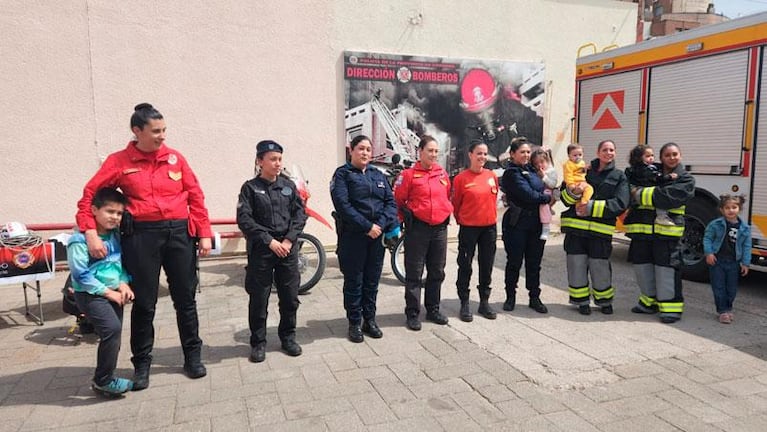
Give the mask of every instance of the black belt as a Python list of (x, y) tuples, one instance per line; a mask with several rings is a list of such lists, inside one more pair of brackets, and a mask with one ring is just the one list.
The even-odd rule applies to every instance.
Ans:
[(188, 219), (173, 219), (172, 220), (152, 221), (141, 221), (143, 222), (134, 221), (133, 225), (135, 229), (148, 230), (153, 230), (171, 228), (188, 227)]

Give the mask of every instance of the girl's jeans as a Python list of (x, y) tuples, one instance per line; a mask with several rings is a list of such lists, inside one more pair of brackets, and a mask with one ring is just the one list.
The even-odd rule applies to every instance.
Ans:
[(717, 313), (719, 314), (732, 311), (733, 303), (736, 296), (737, 290), (740, 267), (737, 261), (718, 258), (716, 264), (710, 267), (710, 279)]

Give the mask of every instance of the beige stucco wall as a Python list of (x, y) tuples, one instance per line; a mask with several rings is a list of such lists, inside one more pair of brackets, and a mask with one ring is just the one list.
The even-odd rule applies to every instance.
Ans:
[[(252, 174), (255, 142), (268, 137), (286, 145), (286, 164), (299, 163), (306, 173), (314, 196), (309, 203), (328, 218), (332, 207), (327, 190), (328, 179), (343, 157), (342, 51), (355, 50), (463, 58), (484, 58), (541, 61), (546, 64), (549, 96), (544, 134), (552, 146), (569, 141), (573, 99), (575, 54), (581, 44), (592, 41), (600, 47), (633, 43), (636, 15), (635, 4), (608, 0), (423, 0), (419, 1), (327, 0), (292, 2), (279, 1), (113, 0), (0, 0), (0, 94), (3, 102), (0, 111), (0, 222), (48, 223), (72, 221), (83, 185), (109, 153), (124, 147), (130, 137), (128, 121), (135, 103), (150, 101), (166, 116), (169, 144), (184, 153), (201, 179), (212, 218), (233, 218), (239, 185)], [(307, 229), (332, 244), (333, 233), (312, 221)], [(411, 24), (409, 18), (421, 13), (420, 24)]]

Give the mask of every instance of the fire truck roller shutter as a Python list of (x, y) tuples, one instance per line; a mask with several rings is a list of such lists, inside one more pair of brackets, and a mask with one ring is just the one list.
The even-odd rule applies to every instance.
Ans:
[(648, 144), (658, 147), (667, 142), (675, 142), (681, 146), (684, 165), (691, 165), (695, 174), (722, 174), (722, 165), (739, 164), (741, 157), (741, 148), (745, 107), (748, 58), (747, 49), (734, 52), (716, 55), (655, 67), (651, 69), (648, 115)]

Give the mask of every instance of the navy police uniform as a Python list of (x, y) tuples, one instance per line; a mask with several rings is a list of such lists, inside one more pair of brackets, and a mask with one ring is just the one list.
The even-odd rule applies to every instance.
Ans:
[(550, 195), (544, 194), (544, 184), (532, 165), (528, 164), (521, 166), (512, 163), (505, 171), (501, 180), (501, 187), (505, 194), (510, 207), (504, 214), (502, 222), (502, 237), (507, 257), (505, 269), (505, 287), (507, 299), (504, 305), (505, 310), (514, 310), (518, 280), (523, 260), (525, 265), (526, 286), (530, 301), (529, 306), (540, 313), (547, 313), (547, 308), (540, 302), (540, 272), (545, 240), (540, 239), (542, 228), (539, 213), (539, 206), (550, 201)]
[(381, 275), (385, 250), (382, 242), (383, 234), (378, 238), (372, 240), (367, 234), (375, 223), (386, 233), (399, 225), (396, 206), (391, 188), (384, 174), (374, 167), (368, 167), (363, 171), (347, 163), (335, 170), (330, 186), (330, 192), (337, 216), (338, 244), (337, 252), (340, 268), (344, 276), (343, 294), (346, 313), (350, 325), (360, 325), (363, 319), (367, 322), (374, 321), (376, 312), (376, 302), (379, 280)]

